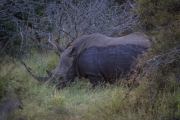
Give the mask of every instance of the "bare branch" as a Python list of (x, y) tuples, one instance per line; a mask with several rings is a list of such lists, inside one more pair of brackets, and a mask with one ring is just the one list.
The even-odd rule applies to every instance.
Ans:
[(54, 44), (51, 40), (51, 36), (49, 32), (49, 35), (48, 42), (52, 44), (55, 48), (57, 48), (55, 44), (54, 46)]
[(168, 52), (161, 55), (154, 56), (154, 57), (146, 61), (146, 64), (149, 66), (158, 66), (164, 64), (162, 65), (173, 63), (175, 61), (176, 61), (177, 56), (180, 57), (179, 54), (180, 54), (180, 50), (174, 50), (169, 52)]
[(70, 42), (81, 35), (93, 33), (100, 33), (105, 34), (108, 36), (120, 36), (128, 31), (131, 31), (134, 24), (136, 24), (136, 18), (131, 11), (133, 7), (131, 0), (128, 0), (124, 3), (120, 5), (108, 0), (81, 0), (75, 2), (71, 0), (61, 0), (61, 2), (56, 1), (41, 2), (43, 1), (28, 1), (30, 0), (12, 1), (2, 0), (0, 4), (0, 30), (3, 35), (1, 36), (0, 41), (0, 50), (3, 51), (6, 47), (11, 45), (11, 48), (18, 48), (18, 47), (14, 47), (14, 41), (19, 41), (19, 46), (21, 52), (28, 48), (35, 46), (42, 47), (46, 44), (48, 49), (54, 49), (46, 43), (49, 43), (55, 46), (55, 39), (61, 39), (60, 45), (62, 43), (64, 47)]

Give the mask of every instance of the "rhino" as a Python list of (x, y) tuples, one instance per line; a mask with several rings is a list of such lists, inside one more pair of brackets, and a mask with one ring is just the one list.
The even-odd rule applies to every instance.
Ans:
[(57, 87), (60, 88), (65, 85), (74, 81), (75, 77), (82, 78), (80, 77), (88, 78), (93, 87), (109, 82), (109, 83), (113, 83), (113, 80), (116, 80), (124, 76), (124, 77), (128, 75), (132, 68), (132, 64), (133, 64), (135, 58), (147, 51), (149, 46), (151, 45), (150, 41), (146, 38), (145, 34), (141, 33), (134, 33), (121, 37), (112, 38), (114, 37), (108, 37), (102, 34), (98, 33), (93, 33), (95, 34), (84, 35), (76, 39), (71, 43), (70, 43), (66, 49), (62, 48), (61, 46), (57, 44), (57, 46), (58, 50), (63, 53), (61, 53), (59, 62), (55, 69), (51, 71), (47, 71), (48, 75), (48, 77), (42, 79), (42, 77), (34, 77), (40, 81), (48, 81), (46, 80), (52, 77), (59, 76), (58, 81)]

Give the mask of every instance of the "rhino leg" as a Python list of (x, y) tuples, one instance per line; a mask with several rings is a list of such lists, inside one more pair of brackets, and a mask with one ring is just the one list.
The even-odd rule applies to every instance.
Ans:
[(97, 86), (97, 85), (101, 86), (105, 86), (105, 82), (101, 77), (93, 76), (88, 76), (89, 79), (91, 83), (93, 88)]

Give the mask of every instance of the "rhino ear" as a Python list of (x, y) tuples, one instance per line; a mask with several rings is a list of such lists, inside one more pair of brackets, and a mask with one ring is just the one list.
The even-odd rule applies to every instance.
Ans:
[(71, 48), (69, 56), (71, 57), (76, 55), (76, 51), (75, 48)]

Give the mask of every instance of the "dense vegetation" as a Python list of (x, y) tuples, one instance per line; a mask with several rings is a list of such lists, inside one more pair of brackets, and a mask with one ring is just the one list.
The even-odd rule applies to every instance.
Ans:
[[(139, 23), (144, 31), (147, 33), (153, 44), (149, 51), (145, 57), (146, 61), (146, 65), (145, 69), (146, 77), (145, 79), (149, 79), (148, 81), (150, 86), (149, 90), (151, 98), (151, 103), (153, 103), (158, 100), (155, 98), (160, 95), (165, 95), (168, 100), (173, 93), (176, 96), (171, 96), (172, 100), (169, 100), (167, 111), (168, 110), (172, 109), (173, 113), (169, 113), (169, 116), (173, 115), (174, 116), (178, 116), (178, 118), (180, 113), (179, 108), (179, 100), (176, 98), (179, 98), (180, 72), (180, 31), (179, 27), (180, 23), (180, 2), (177, 0), (138, 0), (135, 4), (137, 8), (137, 12), (139, 16)], [(156, 117), (156, 112), (153, 108), (153, 113)], [(154, 105), (151, 106), (155, 107)]]
[[(0, 67), (0, 118), (7, 116), (7, 119), (28, 119), (33, 120), (48, 119), (94, 119), (100, 119), (141, 120), (150, 120), (154, 119), (161, 120), (170, 120), (173, 118), (180, 118), (180, 36), (180, 2), (177, 0), (136, 0), (133, 5), (131, 0), (127, 0), (125, 4), (120, 8), (124, 8), (126, 12), (120, 15), (122, 16), (126, 13), (128, 13), (126, 8), (130, 8), (134, 15), (127, 20), (131, 21), (131, 24), (126, 24), (125, 29), (119, 24), (120, 35), (125, 34), (132, 30), (132, 29), (145, 32), (149, 37), (152, 43), (152, 45), (147, 53), (139, 61), (139, 66), (142, 67), (142, 72), (136, 81), (139, 85), (132, 88), (128, 86), (127, 82), (123, 82), (119, 85), (108, 85), (104, 88), (98, 87), (92, 90), (90, 83), (84, 79), (79, 80), (77, 79), (75, 83), (59, 91), (53, 86), (47, 83), (41, 83), (37, 81), (31, 76), (28, 73), (18, 60), (20, 56), (34, 72), (40, 75), (45, 75), (45, 69), (53, 69), (56, 65), (58, 61), (58, 56), (52, 51), (43, 51), (39, 52), (36, 47), (38, 44), (34, 40), (38, 40), (38, 36), (41, 36), (41, 42), (49, 48), (54, 48), (47, 43), (51, 36), (58, 33), (55, 29), (57, 25), (48, 23), (48, 20), (40, 19), (48, 24), (41, 24), (35, 20), (36, 24), (40, 28), (32, 28), (34, 31), (32, 41), (28, 41), (30, 38), (23, 33), (22, 28), (25, 32), (30, 27), (25, 19), (14, 24), (13, 21), (8, 22), (0, 18), (0, 26), (3, 31), (0, 35), (1, 37), (0, 46), (1, 50)], [(36, 15), (30, 17), (45, 17), (39, 12), (45, 8), (34, 3), (36, 11)], [(105, 31), (108, 26), (104, 23), (104, 27), (100, 26), (92, 31), (89, 29), (86, 33), (97, 32), (100, 28), (104, 28), (102, 32), (106, 34), (109, 30)], [(60, 41), (60, 42), (64, 43), (69, 41), (69, 36), (65, 38), (62, 37), (66, 34), (61, 31), (60, 34), (64, 42)], [(77, 31), (76, 30), (80, 31), (78, 24), (74, 30), (68, 33), (71, 35), (75, 35)], [(11, 47), (18, 48), (14, 50), (18, 54), (14, 55), (14, 51), (9, 51)], [(28, 47), (27, 52), (23, 52), (25, 46)], [(119, 0), (118, 3), (120, 4), (124, 3), (124, 0)], [(62, 25), (60, 22), (60, 28), (67, 27)], [(103, 22), (99, 19), (96, 19), (99, 23)], [(27, 20), (33, 23), (31, 18)], [(138, 26), (134, 27), (135, 25), (138, 21)], [(47, 14), (52, 17), (54, 14)], [(52, 25), (51, 29), (46, 29)], [(113, 33), (117, 34), (116, 29)], [(127, 4), (132, 7), (126, 7)], [(109, 16), (100, 16), (105, 18)], [(52, 37), (50, 41), (54, 42)], [(111, 8), (109, 12), (114, 10)], [(18, 29), (15, 25), (19, 25)], [(131, 29), (127, 29), (130, 25)], [(9, 52), (13, 54), (5, 54)], [(49, 32), (51, 34), (44, 34)], [(5, 8), (1, 8), (3, 11)], [(19, 33), (16, 35), (13, 33)], [(28, 43), (34, 43), (29, 45)], [(55, 3), (50, 5), (55, 5)]]

